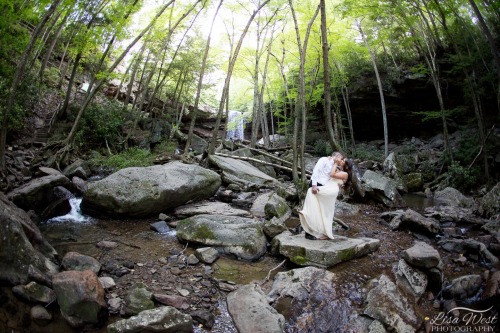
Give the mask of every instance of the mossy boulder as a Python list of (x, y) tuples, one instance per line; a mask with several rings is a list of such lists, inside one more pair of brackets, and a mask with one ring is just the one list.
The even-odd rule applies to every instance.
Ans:
[(258, 260), (266, 251), (266, 238), (263, 232), (261, 225), (252, 219), (248, 218), (235, 216), (214, 215), (202, 214), (179, 221), (177, 228), (177, 236), (180, 241), (185, 242), (214, 247), (221, 253), (233, 255), (239, 259), (250, 260)]
[(207, 199), (213, 196), (221, 185), (221, 178), (216, 172), (193, 164), (185, 164), (178, 161), (166, 164), (147, 167), (135, 167), (123, 169), (99, 181), (88, 184), (88, 189), (84, 194), (81, 207), (83, 213), (94, 216), (105, 216), (119, 218), (139, 218), (155, 216), (164, 211), (174, 208), (191, 201)]

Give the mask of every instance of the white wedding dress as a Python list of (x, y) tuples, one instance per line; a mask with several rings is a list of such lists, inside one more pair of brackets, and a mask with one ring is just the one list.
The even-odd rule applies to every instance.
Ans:
[(312, 193), (312, 188), (309, 188), (305, 199), (302, 211), (299, 212), (299, 216), (302, 227), (308, 233), (318, 238), (321, 238), (326, 236), (331, 239), (334, 238), (332, 229), (332, 225), (334, 216), (336, 200), (339, 192), (339, 183), (340, 185), (344, 182), (339, 179), (332, 178), (323, 186), (318, 187), (319, 191), (316, 195)]

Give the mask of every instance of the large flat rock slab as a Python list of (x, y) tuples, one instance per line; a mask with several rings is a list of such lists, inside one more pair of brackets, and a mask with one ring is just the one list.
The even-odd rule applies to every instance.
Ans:
[(290, 231), (286, 231), (275, 237), (272, 242), (272, 249), (273, 253), (283, 255), (296, 264), (303, 266), (314, 266), (324, 268), (330, 267), (343, 262), (366, 255), (375, 251), (380, 247), (380, 240), (371, 238), (350, 238), (342, 236), (335, 236), (335, 239), (329, 240), (310, 240), (306, 239), (304, 233), (293, 235)]

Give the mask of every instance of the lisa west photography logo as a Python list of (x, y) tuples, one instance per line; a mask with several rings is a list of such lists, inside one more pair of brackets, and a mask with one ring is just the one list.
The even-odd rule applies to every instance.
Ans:
[[(488, 309), (482, 310), (472, 309), (464, 307), (456, 307), (446, 312), (441, 312), (431, 318), (426, 316), (425, 320), (431, 325), (427, 325), (427, 332), (498, 332), (498, 315), (490, 312), (492, 310), (493, 306)], [(455, 316), (456, 311), (460, 311), (460, 316)]]

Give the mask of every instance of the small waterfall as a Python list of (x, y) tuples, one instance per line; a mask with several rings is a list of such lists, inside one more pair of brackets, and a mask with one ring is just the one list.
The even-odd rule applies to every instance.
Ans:
[(80, 203), (81, 205), (82, 198), (70, 198), (69, 201), (71, 206), (71, 210), (68, 214), (49, 219), (47, 222), (49, 223), (52, 222), (63, 222), (67, 221), (78, 222), (90, 222), (91, 218), (87, 216), (82, 215), (80, 208)]
[(244, 122), (245, 122), (244, 118), (243, 113), (238, 111), (230, 110), (228, 113), (228, 118), (227, 133), (226, 137), (227, 139), (238, 140), (243, 140), (244, 138)]

